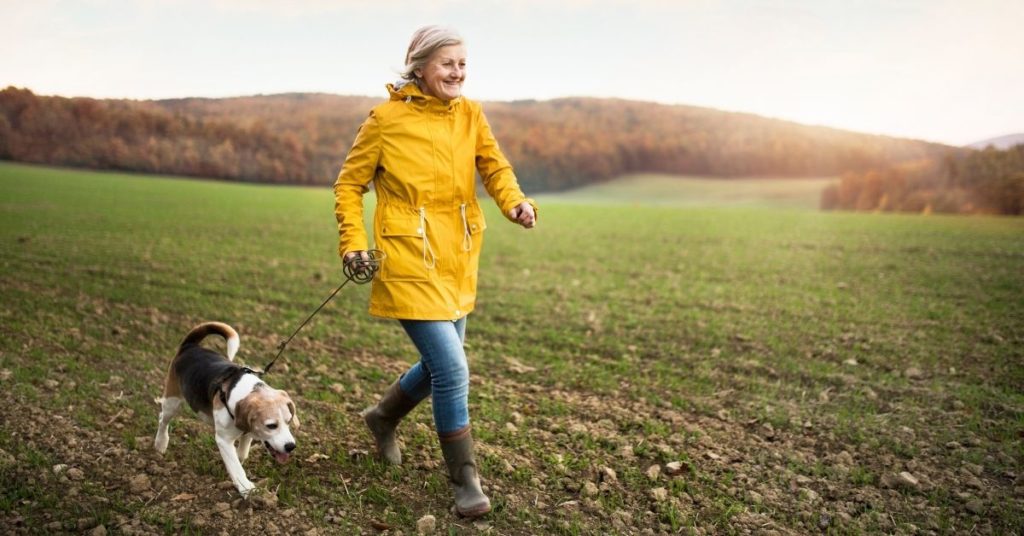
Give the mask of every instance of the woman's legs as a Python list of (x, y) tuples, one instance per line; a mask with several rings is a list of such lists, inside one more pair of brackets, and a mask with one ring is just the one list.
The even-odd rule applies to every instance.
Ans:
[(400, 320), (401, 324), (420, 353), (421, 359), (402, 376), (399, 382), (401, 389), (409, 398), (417, 402), (431, 395), (435, 425), (438, 434), (443, 436), (461, 431), (469, 425), (468, 404), (469, 372), (463, 345), (465, 336), (466, 316), (456, 321), (432, 321)]
[(421, 359), (399, 380), (400, 389), (416, 400), (432, 395), (435, 426), (441, 443), (441, 448), (455, 494), (455, 509), (461, 516), (478, 517), (490, 511), (490, 501), (482, 490), (473, 451), (474, 446), (469, 424), (468, 405), (469, 371), (464, 349), (466, 317), (454, 322), (401, 320), (401, 323), (421, 354)]
[[(468, 376), (462, 344), (464, 340), (466, 318), (453, 322), (422, 322), (410, 324), (407, 330), (422, 354), (428, 356), (417, 363), (390, 386), (376, 405), (368, 408), (362, 412), (364, 420), (374, 437), (379, 455), (391, 464), (400, 465), (402, 459), (396, 436), (396, 429), (402, 418), (424, 399), (431, 395), (433, 378), (430, 372), (432, 362), (435, 369), (445, 373), (438, 375), (438, 392), (450, 394), (441, 398), (444, 418), (438, 421), (438, 403), (435, 398), (435, 422), (452, 422), (456, 425), (463, 422), (468, 426), (468, 412), (466, 405), (468, 398)], [(451, 411), (452, 407), (461, 407), (463, 411)], [(456, 415), (453, 421), (450, 415)]]

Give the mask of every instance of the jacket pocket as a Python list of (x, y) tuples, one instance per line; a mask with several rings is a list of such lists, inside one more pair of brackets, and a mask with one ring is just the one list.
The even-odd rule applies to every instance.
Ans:
[(380, 277), (382, 281), (424, 281), (428, 279), (427, 267), (424, 260), (425, 250), (424, 236), (425, 230), (421, 227), (419, 219), (395, 218), (382, 220), (380, 232), (379, 248), (385, 253), (386, 257), (382, 263)]

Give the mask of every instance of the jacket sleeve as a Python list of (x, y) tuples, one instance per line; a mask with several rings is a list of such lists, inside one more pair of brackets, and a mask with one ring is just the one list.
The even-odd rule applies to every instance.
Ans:
[(339, 238), (338, 254), (343, 257), (348, 252), (368, 249), (368, 241), (363, 219), (363, 197), (369, 188), (369, 184), (374, 177), (380, 158), (380, 128), (375, 114), (372, 110), (369, 116), (360, 127), (352, 147), (347, 156), (334, 186), (335, 200), (335, 213), (338, 224)]
[(476, 166), (487, 192), (496, 203), (505, 217), (509, 218), (509, 211), (524, 201), (529, 202), (533, 207), (536, 216), (538, 208), (534, 200), (526, 197), (519, 187), (517, 179), (509, 162), (500, 149), (482, 109), (478, 108), (476, 112), (477, 129), (476, 152)]

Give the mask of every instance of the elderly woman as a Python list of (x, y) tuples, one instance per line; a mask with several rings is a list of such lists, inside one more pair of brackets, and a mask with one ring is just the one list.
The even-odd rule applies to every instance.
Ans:
[(360, 129), (334, 186), (340, 239), (339, 252), (345, 262), (367, 258), (368, 241), (364, 227), (362, 198), (373, 180), (377, 200), (373, 223), (375, 245), (387, 254), (371, 290), (369, 313), (375, 316), (398, 319), (420, 354), (420, 359), (389, 387), (378, 404), (365, 410), (362, 415), (375, 440), (379, 454), (390, 464), (402, 463), (395, 433), (399, 421), (424, 399), (432, 395), (434, 423), (454, 491), (456, 513), (466, 517), (478, 517), (490, 511), (490, 501), (480, 488), (479, 469), (474, 459), (468, 407), (469, 373), (464, 347), (467, 315), (475, 308), (478, 263), (486, 225), (475, 192), (475, 171), (479, 174), (487, 191), (510, 221), (531, 229), (536, 223), (537, 207), (521, 192), (511, 166), (501, 152), (479, 103), (460, 96), (466, 73), (466, 50), (458, 34), (449, 29), (429, 25), (416, 31), (409, 46), (401, 81), (387, 87), (391, 99), (373, 108)]

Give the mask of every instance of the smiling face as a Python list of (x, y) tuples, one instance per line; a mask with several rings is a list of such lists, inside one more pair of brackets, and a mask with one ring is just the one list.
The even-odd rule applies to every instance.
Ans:
[(460, 97), (466, 73), (466, 51), (464, 46), (460, 44), (442, 47), (436, 51), (422, 68), (416, 69), (415, 74), (422, 80), (421, 89), (427, 94), (446, 101)]

